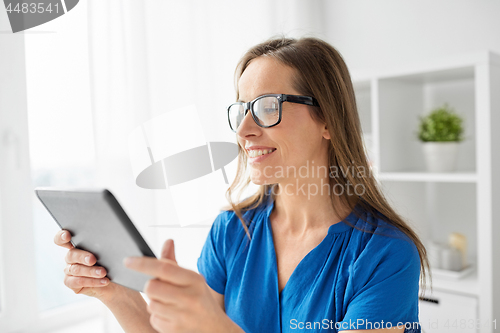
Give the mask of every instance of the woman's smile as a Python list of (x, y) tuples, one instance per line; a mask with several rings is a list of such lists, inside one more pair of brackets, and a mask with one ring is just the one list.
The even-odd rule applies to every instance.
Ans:
[(265, 159), (271, 155), (276, 151), (276, 148), (272, 148), (270, 149), (256, 149), (246, 150), (248, 151), (248, 155), (250, 159), (250, 163), (254, 163), (263, 161)]

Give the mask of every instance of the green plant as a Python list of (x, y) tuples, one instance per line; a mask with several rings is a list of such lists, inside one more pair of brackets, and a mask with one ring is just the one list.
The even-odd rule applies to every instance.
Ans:
[(446, 102), (444, 105), (432, 110), (427, 116), (419, 116), (420, 120), (418, 136), (420, 140), (425, 142), (434, 141), (442, 142), (455, 141), (463, 141), (463, 120), (461, 116), (455, 113), (454, 109), (452, 109)]

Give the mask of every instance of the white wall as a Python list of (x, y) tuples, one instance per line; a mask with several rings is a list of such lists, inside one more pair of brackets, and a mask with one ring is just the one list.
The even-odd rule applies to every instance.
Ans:
[(406, 1), (394, 0), (378, 0), (334, 1), (324, 0), (324, 26), (327, 39), (342, 54), (350, 69), (354, 69), (362, 71), (388, 67), (399, 64), (413, 63), (436, 57), (444, 57), (484, 49), (489, 49), (500, 54), (500, 1), (480, 0), (475, 1), (439, 0)]

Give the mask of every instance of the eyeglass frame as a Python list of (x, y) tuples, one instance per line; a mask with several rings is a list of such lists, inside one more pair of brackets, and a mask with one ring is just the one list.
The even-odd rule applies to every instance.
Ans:
[[(232, 128), (229, 114), (230, 108), (234, 105), (243, 105), (245, 109), (243, 119), (250, 109), (251, 114), (254, 121), (259, 127), (266, 128), (272, 127), (277, 125), (281, 122), (282, 114), (282, 106), (283, 102), (287, 102), (306, 105), (313, 106), (319, 106), (318, 101), (313, 97), (300, 95), (280, 94), (267, 94), (258, 97), (251, 101), (247, 102), (237, 102), (233, 103), (227, 107), (228, 122), (232, 131), (236, 133), (237, 131)], [(257, 101), (266, 97), (276, 97), (278, 100), (278, 106), (279, 116), (278, 120), (275, 124), (266, 126), (259, 124), (254, 113), (253, 106)]]

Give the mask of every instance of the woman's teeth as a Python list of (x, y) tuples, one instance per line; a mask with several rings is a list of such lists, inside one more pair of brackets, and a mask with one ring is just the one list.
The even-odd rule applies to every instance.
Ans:
[(271, 149), (267, 150), (250, 150), (248, 154), (249, 154), (250, 157), (256, 157), (262, 155), (268, 154), (274, 151), (276, 149)]

